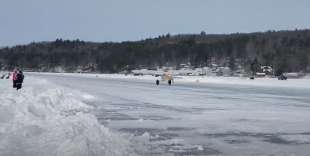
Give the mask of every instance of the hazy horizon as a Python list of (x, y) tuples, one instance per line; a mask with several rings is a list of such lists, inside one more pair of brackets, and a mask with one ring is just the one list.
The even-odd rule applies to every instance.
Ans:
[(150, 38), (169, 33), (173, 35), (178, 34), (197, 34), (204, 30), (208, 34), (222, 34), (241, 33), (264, 32), (270, 30), (280, 31), (285, 30), (306, 29), (310, 29), (310, 17), (308, 16), (310, 8), (310, 1), (306, 0), (293, 1), (291, 0), (262, 0), (258, 1), (238, 0), (231, 1), (219, 0), (197, 0), (193, 1), (179, 0), (172, 0), (168, 1), (162, 0), (155, 1), (135, 0), (128, 2), (118, 0), (92, 0), (88, 1), (82, 0), (30, 0), (26, 1), (10, 0), (4, 0), (0, 6), (0, 19), (1, 23), (0, 36), (0, 47), (28, 44), (32, 42), (53, 41), (59, 38), (73, 40), (77, 39), (94, 42), (108, 42), (135, 41)]

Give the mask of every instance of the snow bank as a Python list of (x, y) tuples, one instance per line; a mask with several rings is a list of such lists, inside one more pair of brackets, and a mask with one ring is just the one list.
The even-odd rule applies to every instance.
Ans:
[(10, 80), (0, 80), (0, 156), (49, 156), (53, 155), (66, 156), (85, 156), (89, 155), (96, 156), (115, 156), (134, 155), (130, 148), (130, 143), (118, 135), (109, 131), (109, 129), (100, 124), (91, 112), (93, 107), (81, 102), (84, 100), (91, 100), (93, 97), (89, 95), (56, 86), (46, 81), (27, 77), (27, 81), (26, 85), (22, 90), (18, 91), (12, 89)]
[[(310, 81), (309, 76), (302, 79), (297, 79), (279, 80), (276, 78), (257, 78), (254, 80), (244, 77), (222, 77), (202, 76), (175, 76), (173, 81), (177, 84), (187, 83), (204, 84), (213, 84), (236, 85), (253, 86), (272, 87), (276, 87), (297, 88), (310, 89)], [(162, 80), (161, 79), (161, 77), (155, 77), (150, 75), (138, 76), (118, 74), (88, 74), (82, 73), (84, 74), (74, 73), (31, 73), (34, 74), (50, 75), (69, 76), (82, 77), (93, 78), (116, 79), (128, 80), (149, 81), (150, 81), (154, 84), (156, 79)]]
[(254, 80), (248, 79), (250, 78), (234, 77), (205, 77), (197, 76), (193, 76), (191, 77), (181, 77), (180, 81), (185, 82), (201, 83), (210, 84), (223, 84), (236, 85), (255, 86), (274, 87), (280, 87), (299, 88), (310, 88), (309, 83), (310, 85), (310, 79), (293, 79), (283, 80), (279, 80), (276, 78), (257, 78)]
[[(254, 80), (244, 77), (222, 77), (202, 76), (176, 76), (173, 81), (177, 84), (187, 83), (204, 84), (219, 84), (236, 85), (253, 86), (274, 87), (279, 87), (300, 88), (305, 88), (310, 89), (310, 79), (304, 78), (306, 79), (290, 79), (283, 81), (281, 81), (276, 78), (257, 78)], [(102, 74), (100, 75), (88, 75), (88, 77), (106, 78), (113, 79), (122, 79), (141, 80), (154, 81), (154, 84), (156, 79), (161, 79), (160, 77), (156, 77), (148, 75), (142, 76), (131, 76), (133, 75), (128, 76), (117, 74)]]

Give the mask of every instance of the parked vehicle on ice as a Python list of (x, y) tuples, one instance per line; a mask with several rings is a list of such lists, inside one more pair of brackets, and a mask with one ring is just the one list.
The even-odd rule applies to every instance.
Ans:
[(284, 74), (280, 74), (282, 75), (278, 76), (278, 80), (287, 80), (287, 78)]

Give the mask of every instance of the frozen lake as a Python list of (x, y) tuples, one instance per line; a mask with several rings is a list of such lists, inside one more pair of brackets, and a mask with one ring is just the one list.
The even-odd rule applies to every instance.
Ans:
[(169, 86), (165, 83), (158, 86), (152, 81), (148, 80), (105, 79), (93, 77), (50, 75), (43, 75), (33, 74), (34, 77), (46, 79), (64, 87), (88, 93), (95, 97), (83, 102), (96, 107), (94, 113), (101, 124), (122, 135), (131, 142), (136, 153), (146, 156), (177, 155), (195, 155), (252, 156), (310, 156), (310, 89), (304, 88), (242, 85), (226, 84), (208, 84), (180, 83), (176, 82), (173, 86)]

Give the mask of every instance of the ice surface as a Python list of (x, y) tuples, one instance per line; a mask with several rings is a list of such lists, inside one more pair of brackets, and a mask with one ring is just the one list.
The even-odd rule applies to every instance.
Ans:
[[(79, 113), (84, 116), (78, 119), (89, 123), (95, 122), (96, 127), (98, 123), (104, 125), (103, 129), (109, 131), (99, 138), (110, 138), (121, 145), (112, 145), (104, 149), (127, 151), (133, 150), (138, 154), (145, 156), (204, 155), (243, 156), (289, 156), (293, 155), (304, 156), (309, 156), (310, 116), (310, 91), (308, 79), (300, 79), (284, 81), (279, 81), (275, 79), (258, 79), (252, 80), (237, 78), (193, 77), (182, 77), (175, 79), (175, 83), (170, 87), (163, 81), (159, 86), (155, 86), (155, 77), (147, 76), (131, 76), (98, 74), (29, 74), (33, 76), (57, 84), (52, 86), (46, 84), (40, 85), (33, 83), (26, 82), (24, 90), (29, 91), (31, 99), (39, 98), (41, 92), (56, 98), (43, 103), (61, 103), (58, 107), (53, 106), (51, 110), (61, 110), (71, 108), (78, 111), (60, 111), (63, 116), (73, 116), (72, 123)], [(28, 111), (42, 118), (51, 114), (48, 106), (30, 106)], [(0, 111), (3, 117), (0, 122), (7, 123), (16, 120), (11, 108), (4, 108)], [(62, 98), (53, 91), (69, 99), (78, 101), (77, 105), (71, 105), (69, 101), (62, 104)], [(41, 129), (29, 127), (28, 133), (41, 134)], [(63, 137), (60, 132), (54, 131), (49, 135), (56, 134)], [(80, 128), (75, 134), (79, 134), (86, 128)], [(30, 93), (31, 88), (41, 91)], [(71, 147), (68, 143), (62, 147)], [(86, 135), (92, 140), (94, 136)], [(14, 99), (6, 97), (10, 102)], [(74, 151), (82, 148), (69, 150)], [(199, 83), (196, 79), (200, 78)], [(58, 123), (55, 121), (50, 124)], [(15, 91), (10, 93), (14, 95)], [(50, 92), (47, 90), (55, 90)], [(37, 122), (31, 118), (30, 120)]]
[(115, 156), (134, 155), (130, 148), (130, 143), (118, 134), (111, 133), (109, 129), (98, 123), (97, 118), (91, 113), (95, 107), (86, 104), (82, 101), (93, 99), (93, 96), (77, 91), (66, 89), (46, 81), (33, 78), (26, 77), (25, 81), (25, 85), (23, 89), (19, 91), (14, 90), (11, 86), (11, 81), (5, 80), (0, 80), (0, 156), (85, 156), (89, 155), (96, 156)]
[(113, 130), (124, 134), (126, 138), (132, 143), (135, 151), (142, 155), (148, 156), (158, 155), (162, 156), (179, 155), (204, 155), (245, 156), (252, 155), (267, 156), (271, 155), (278, 156), (288, 156), (292, 155), (305, 156), (309, 155), (310, 118), (310, 91), (308, 79), (281, 81), (274, 79), (260, 79), (252, 80), (237, 78), (228, 78), (202, 77), (198, 84), (196, 79), (201, 77), (182, 77), (175, 80), (175, 84), (169, 86), (163, 82), (159, 86), (155, 86), (155, 77), (147, 76), (131, 76), (96, 74), (35, 74), (33, 75), (72, 89), (77, 89), (92, 95), (94, 100), (89, 103), (97, 108), (93, 111), (100, 122)]

